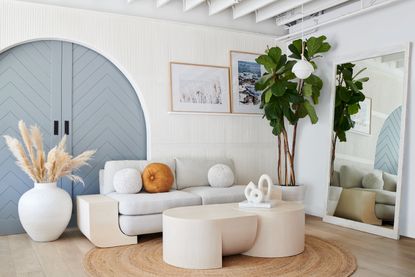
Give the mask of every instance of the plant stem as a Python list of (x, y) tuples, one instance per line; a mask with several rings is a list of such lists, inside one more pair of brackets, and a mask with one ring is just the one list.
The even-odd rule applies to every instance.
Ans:
[(335, 133), (332, 138), (332, 144), (331, 161), (331, 166), (330, 171), (331, 169), (331, 175), (329, 176), (333, 177), (334, 171), (334, 167), (335, 155), (336, 145), (338, 137)]
[(282, 184), (281, 175), (281, 134), (279, 134), (278, 137), (278, 184), (280, 185)]

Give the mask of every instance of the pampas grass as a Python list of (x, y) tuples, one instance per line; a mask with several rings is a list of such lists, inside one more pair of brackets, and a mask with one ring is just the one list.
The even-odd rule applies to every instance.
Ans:
[(39, 183), (57, 182), (59, 178), (66, 177), (73, 181), (84, 183), (81, 177), (72, 173), (84, 165), (88, 165), (88, 160), (90, 160), (96, 151), (92, 150), (86, 151), (75, 157), (72, 156), (65, 151), (66, 139), (66, 135), (62, 138), (58, 145), (52, 148), (46, 156), (44, 151), (42, 135), (40, 129), (36, 126), (31, 126), (29, 130), (24, 122), (21, 120), (18, 125), (20, 133), (22, 138), (23, 144), (17, 139), (9, 136), (4, 136), (8, 147), (17, 160), (16, 163), (34, 182)]

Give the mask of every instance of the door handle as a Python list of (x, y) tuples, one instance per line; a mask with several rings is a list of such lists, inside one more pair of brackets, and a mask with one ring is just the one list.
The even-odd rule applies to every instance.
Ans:
[(64, 125), (64, 131), (65, 135), (69, 135), (69, 121), (67, 120), (65, 120)]
[(54, 135), (59, 135), (59, 121), (55, 120), (54, 123), (54, 127), (53, 125), (54, 132), (53, 130)]

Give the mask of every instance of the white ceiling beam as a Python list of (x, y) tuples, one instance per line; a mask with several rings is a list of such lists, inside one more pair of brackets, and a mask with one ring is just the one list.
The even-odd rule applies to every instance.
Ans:
[[(157, 8), (161, 7), (165, 5), (171, 1), (172, 0), (157, 0), (156, 3)], [(135, 0), (131, 0), (133, 1)]]
[(304, 16), (305, 17), (330, 8), (337, 6), (346, 2), (351, 1), (349, 0), (315, 0), (311, 2), (304, 5), (304, 11), (302, 14), (302, 8), (298, 7), (286, 13), (283, 17), (279, 18), (277, 18), (277, 25), (282, 26), (286, 24), (300, 19)]
[(205, 2), (205, 0), (183, 0), (183, 11), (188, 11), (196, 7)]
[(246, 15), (270, 4), (277, 1), (278, 0), (243, 0), (245, 1), (241, 1), (238, 5), (233, 6), (233, 18), (236, 19), (238, 18)]
[(271, 18), (291, 10), (302, 5), (310, 2), (314, 0), (280, 0), (264, 8), (258, 9), (256, 12), (256, 21), (257, 23)]
[(239, 0), (208, 0), (209, 10), (209, 15), (213, 15), (221, 12), (234, 5), (239, 3)]

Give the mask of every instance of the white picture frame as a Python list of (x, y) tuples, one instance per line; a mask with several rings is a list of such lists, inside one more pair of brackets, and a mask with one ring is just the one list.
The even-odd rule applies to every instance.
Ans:
[(359, 103), (361, 108), (357, 114), (351, 116), (351, 119), (355, 122), (355, 126), (349, 131), (360, 134), (369, 135), (371, 134), (372, 109), (372, 100), (370, 97), (366, 97), (364, 101), (360, 103)]
[(260, 108), (261, 98), (262, 92), (256, 91), (255, 88), (255, 82), (264, 74), (265, 70), (262, 66), (256, 63), (255, 59), (261, 55), (256, 53), (238, 51), (232, 50), (230, 53), (230, 62), (232, 86), (232, 95), (231, 99), (232, 105), (232, 113), (251, 114), (259, 114), (263, 113)]
[(230, 113), (230, 102), (229, 67), (187, 63), (171, 62), (170, 67), (171, 92), (170, 96), (170, 111), (175, 112), (215, 113)]

